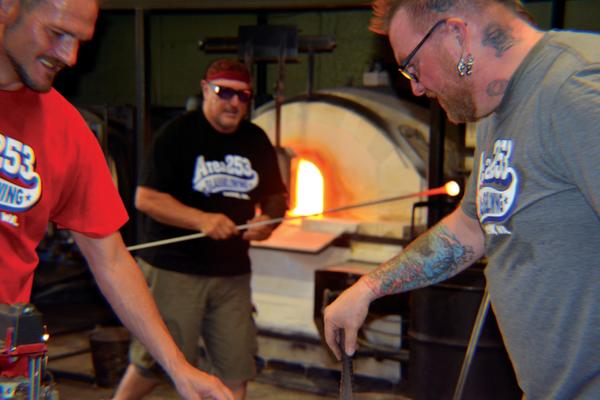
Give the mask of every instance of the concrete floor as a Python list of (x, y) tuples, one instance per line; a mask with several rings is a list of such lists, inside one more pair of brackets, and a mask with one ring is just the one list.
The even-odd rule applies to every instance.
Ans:
[[(263, 383), (254, 381), (249, 383), (248, 390), (247, 400), (319, 400), (337, 398), (339, 397), (333, 394), (325, 395), (320, 395), (302, 391), (283, 388), (273, 384)], [(61, 400), (109, 400), (114, 390), (110, 388), (101, 388), (95, 385), (67, 379), (61, 379), (57, 386)], [(159, 387), (150, 395), (146, 397), (146, 400), (170, 400), (179, 399), (177, 393), (170, 387), (165, 385)], [(408, 398), (397, 395), (384, 394), (380, 393), (355, 393), (353, 397), (357, 400), (409, 400)]]
[[(113, 392), (113, 388), (100, 387), (93, 382), (95, 375), (92, 359), (92, 354), (89, 350), (89, 331), (56, 336), (49, 341), (49, 359), (48, 368), (56, 375), (57, 385), (61, 400), (78, 400), (87, 399), (92, 400), (109, 399)], [(255, 399), (279, 399), (316, 400), (330, 397), (309, 393), (302, 393), (259, 382), (251, 382), (248, 391), (248, 400)], [(151, 395), (147, 396), (147, 400), (172, 399), (179, 399), (177, 393), (167, 383), (158, 387)], [(108, 380), (112, 379), (109, 375)]]
[[(263, 384), (256, 382), (251, 382), (249, 386), (247, 400), (270, 399), (277, 399), (284, 400), (288, 399), (303, 400), (320, 400), (333, 397), (320, 396), (308, 393), (304, 393), (280, 388), (267, 384)], [(63, 380), (58, 386), (61, 400), (104, 400), (109, 399), (113, 391), (112, 389), (101, 388), (75, 381)], [(161, 386), (155, 390), (152, 394), (146, 397), (146, 400), (161, 400), (180, 399), (175, 391), (166, 386)]]
[[(95, 382), (95, 375), (89, 341), (90, 330), (74, 333), (57, 335), (49, 340), (49, 357), (48, 368), (54, 375), (61, 400), (109, 400), (113, 392), (113, 388), (99, 387)], [(313, 400), (337, 398), (338, 382), (333, 380), (319, 382), (293, 373), (284, 373), (272, 371), (265, 368), (255, 381), (249, 383), (247, 399)], [(179, 395), (167, 384), (159, 386), (151, 395), (146, 397), (147, 400), (163, 400), (178, 399)], [(382, 393), (355, 393), (354, 399), (372, 399), (385, 400), (389, 399), (408, 400), (407, 398), (396, 394)], [(118, 377), (108, 377), (108, 380), (118, 380)]]

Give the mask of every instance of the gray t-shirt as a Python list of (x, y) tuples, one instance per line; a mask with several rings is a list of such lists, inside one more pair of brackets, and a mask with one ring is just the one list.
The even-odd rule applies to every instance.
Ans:
[(600, 399), (600, 36), (573, 32), (548, 32), (528, 55), (511, 80), (500, 108), (478, 126), (476, 161), (462, 207), (466, 214), (479, 220), (484, 231), (488, 266), (485, 271), (493, 307), (521, 387), (528, 399)]

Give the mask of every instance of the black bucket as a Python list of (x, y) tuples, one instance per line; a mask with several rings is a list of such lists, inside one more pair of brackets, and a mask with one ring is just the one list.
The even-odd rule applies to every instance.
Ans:
[(96, 380), (97, 385), (103, 387), (116, 387), (123, 375), (128, 365), (128, 353), (130, 341), (130, 335), (126, 328), (120, 327), (101, 327), (91, 332), (89, 339)]
[[(418, 400), (435, 400), (452, 399), (485, 286), (485, 279), (481, 269), (472, 267), (444, 283), (414, 291), (411, 295), (411, 320), (409, 334), (410, 357), (409, 362), (409, 380), (413, 396)], [(500, 334), (495, 317), (490, 309), (483, 327), (463, 392), (462, 400), (502, 400), (521, 399), (522, 395)]]

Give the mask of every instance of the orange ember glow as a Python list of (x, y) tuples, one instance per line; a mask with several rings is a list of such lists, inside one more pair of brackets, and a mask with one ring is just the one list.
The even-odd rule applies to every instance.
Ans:
[(294, 216), (311, 215), (321, 213), (324, 208), (324, 179), (318, 167), (313, 163), (304, 159), (299, 159), (296, 170), (294, 194), (295, 202), (295, 207), (290, 211), (290, 215)]

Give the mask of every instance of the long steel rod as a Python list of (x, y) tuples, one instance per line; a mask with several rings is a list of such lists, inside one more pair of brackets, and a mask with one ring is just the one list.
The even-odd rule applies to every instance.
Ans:
[(488, 291), (485, 290), (476, 318), (463, 362), (454, 394), (453, 400), (461, 400), (464, 388), (477, 346), (482, 330), (485, 321), (490, 307), (490, 300)]
[[(244, 230), (250, 228), (266, 225), (276, 224), (281, 222), (306, 218), (364, 207), (376, 205), (394, 201), (402, 200), (415, 197), (424, 197), (447, 194), (447, 185), (441, 187), (430, 189), (420, 192), (374, 200), (355, 204), (328, 209), (323, 211), (306, 215), (302, 215), (289, 217), (282, 217), (250, 223), (235, 226), (239, 230)], [(145, 243), (133, 245), (126, 248), (130, 251), (134, 251), (147, 248), (165, 245), (195, 239), (203, 238), (208, 235), (203, 232)]]

